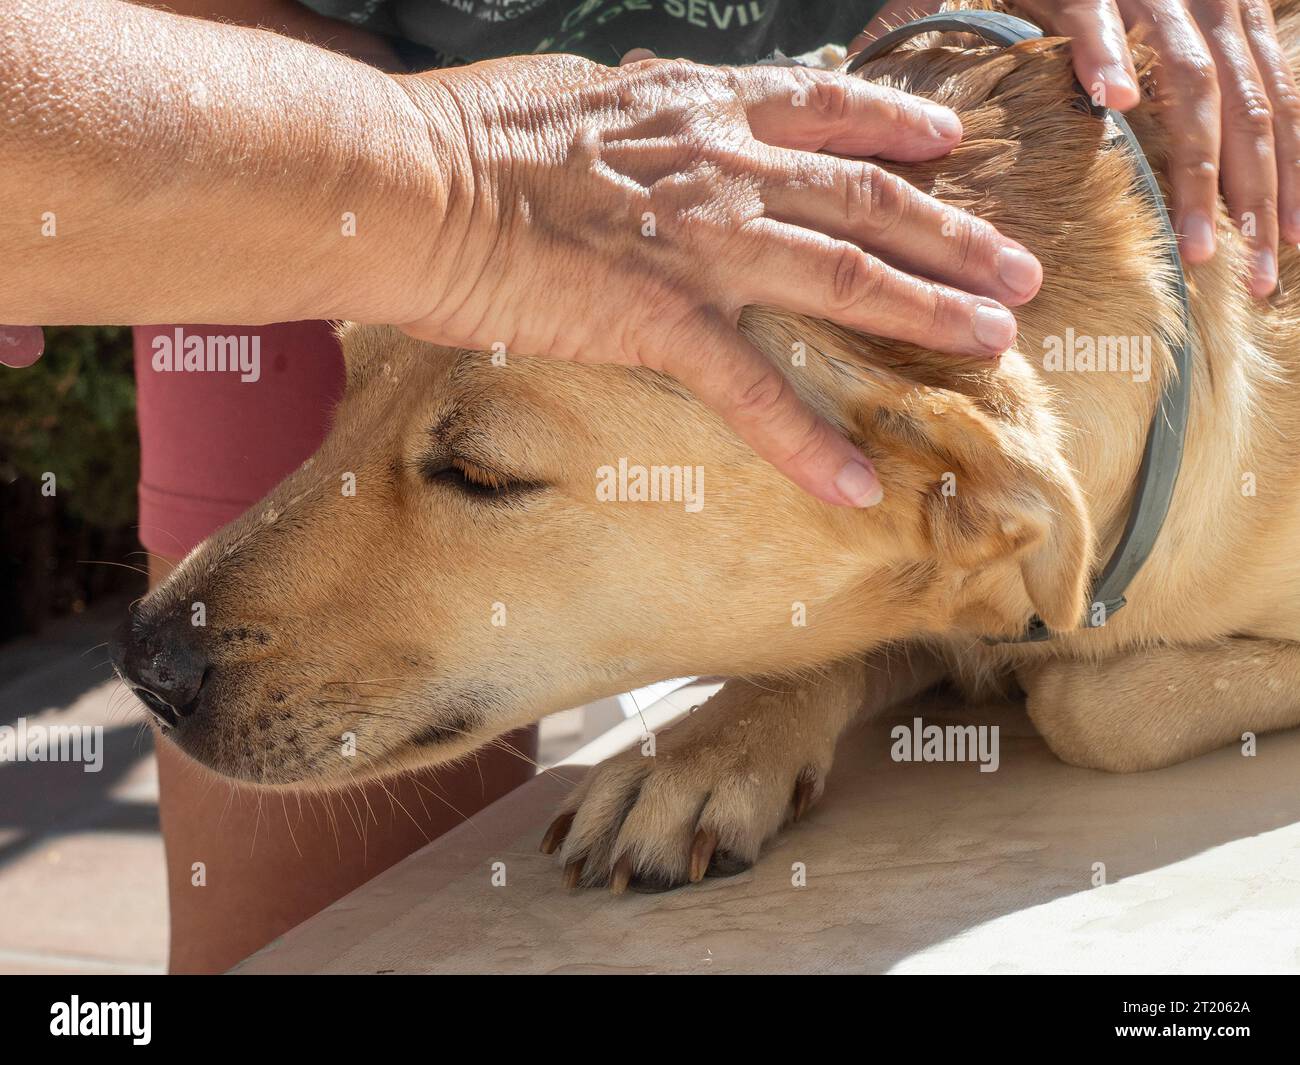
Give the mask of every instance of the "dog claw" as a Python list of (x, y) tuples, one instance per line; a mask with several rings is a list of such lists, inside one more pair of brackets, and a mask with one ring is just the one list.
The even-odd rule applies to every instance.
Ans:
[(703, 879), (708, 869), (718, 842), (718, 836), (716, 832), (708, 829), (700, 828), (696, 834), (691, 848), (689, 879), (691, 883), (697, 883)]
[(579, 887), (585, 861), (585, 856), (571, 861), (565, 866), (563, 879), (564, 885), (567, 889), (575, 889)]
[(796, 782), (793, 798), (794, 811), (793, 816), (794, 821), (798, 822), (811, 805), (816, 785), (816, 778), (811, 775), (800, 775)]
[(629, 855), (624, 855), (616, 863), (612, 871), (610, 881), (610, 890), (613, 895), (620, 895), (625, 893), (631, 880), (633, 871), (632, 860)]
[(540, 844), (540, 852), (547, 855), (555, 853), (566, 839), (573, 822), (575, 814), (571, 812), (557, 816), (547, 830)]

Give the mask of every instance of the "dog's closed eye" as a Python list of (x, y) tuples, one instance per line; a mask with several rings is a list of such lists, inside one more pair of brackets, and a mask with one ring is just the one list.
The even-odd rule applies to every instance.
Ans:
[(488, 501), (514, 499), (539, 491), (546, 486), (539, 482), (513, 478), (508, 475), (457, 456), (445, 458), (429, 458), (420, 465), (420, 473), (427, 484), (447, 486), (469, 497)]

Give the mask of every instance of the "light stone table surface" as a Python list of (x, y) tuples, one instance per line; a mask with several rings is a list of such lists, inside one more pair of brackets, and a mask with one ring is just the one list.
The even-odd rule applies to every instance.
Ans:
[[(841, 745), (824, 800), (770, 845), (757, 865), (743, 874), (657, 895), (565, 891), (557, 862), (536, 848), (558, 802), (590, 764), (638, 740), (645, 726), (638, 718), (623, 723), (551, 773), (535, 779), (273, 943), (237, 968), (241, 973), (817, 973), (1300, 972), (1300, 732), (1261, 737), (1254, 758), (1233, 747), (1171, 769), (1119, 777), (1066, 766), (1052, 757), (1019, 707), (966, 707), (937, 696), (850, 733)], [(1000, 768), (983, 774), (974, 763), (912, 763), (892, 761), (890, 728), (919, 714), (926, 723), (1000, 726)], [(647, 726), (658, 730), (701, 696), (677, 693), (645, 711)], [(795, 862), (806, 867), (806, 887), (791, 884)], [(505, 885), (493, 886), (493, 864), (504, 863)], [(1096, 863), (1105, 863), (1105, 885), (1093, 886)]]

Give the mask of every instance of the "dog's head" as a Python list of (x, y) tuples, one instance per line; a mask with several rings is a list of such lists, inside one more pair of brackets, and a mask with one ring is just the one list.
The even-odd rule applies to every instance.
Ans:
[[(343, 336), (349, 382), (332, 431), (318, 453), (261, 503), (202, 545), (134, 613), (116, 653), (119, 668), (191, 756), (229, 775), (265, 783), (328, 782), (455, 758), (543, 714), (665, 677), (695, 674), (752, 675), (807, 670), (884, 643), (934, 635), (1015, 634), (1034, 611), (1055, 628), (1072, 628), (1082, 615), (1094, 538), (1048, 392), (1027, 358), (1013, 351), (996, 364), (959, 362), (788, 314), (750, 308), (741, 325), (802, 393), (873, 459), (884, 485), (884, 502), (867, 510), (831, 507), (805, 496), (754, 455), (680, 386), (648, 370), (452, 351), (415, 341), (396, 330), (353, 326)], [(946, 161), (897, 168), (912, 181), (982, 213), (1045, 260), (1048, 281), (1020, 315), (1022, 352), (1068, 321), (1081, 289), (1093, 289), (1102, 327), (1121, 332), (1137, 318), (1174, 315), (1151, 264), (1159, 231), (1138, 225), (1127, 160), (1107, 154), (1099, 123), (1075, 109), (1068, 56), (1026, 49), (973, 62), (945, 52), (926, 58), (931, 84), (907, 83), (960, 107), (969, 137)], [(1136, 449), (1152, 396), (1133, 393)], [(1085, 219), (1068, 242), (1059, 237), (1060, 218)], [(1084, 180), (1059, 182), (1062, 165), (1077, 166)]]
[(189, 754), (226, 774), (267, 783), (335, 779), (462, 756), (499, 734), (567, 706), (672, 675), (765, 673), (812, 668), (882, 642), (965, 625), (980, 631), (1014, 628), (1032, 607), (1054, 624), (1071, 625), (1081, 610), (1086, 527), (1073, 485), (1034, 426), (1013, 426), (959, 393), (838, 366), (818, 353), (849, 338), (785, 316), (752, 311), (747, 327), (770, 348), (787, 348), (796, 328), (811, 351), (807, 392), (871, 454), (886, 486), (885, 502), (866, 511), (832, 507), (805, 496), (754, 455), (682, 389), (654, 372), (457, 352), (415, 341), (393, 329), (351, 328), (344, 336), (349, 382), (332, 431), (317, 454), (245, 515), (200, 546), (132, 615), (115, 649), (119, 669)]

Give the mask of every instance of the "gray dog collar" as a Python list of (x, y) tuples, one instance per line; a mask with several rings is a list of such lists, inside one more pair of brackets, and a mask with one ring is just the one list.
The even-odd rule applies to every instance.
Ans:
[[(1111, 557), (1094, 582), (1090, 606), (1080, 624), (1088, 629), (1100, 627), (1127, 602), (1124, 593), (1154, 548), (1170, 506), (1182, 460), (1190, 402), (1192, 366), (1192, 328), (1187, 284), (1178, 251), (1178, 242), (1160, 188), (1138, 140), (1123, 115), (1087, 101), (1090, 113), (1113, 124), (1115, 141), (1123, 144), (1132, 156), (1141, 188), (1158, 217), (1165, 234), (1164, 252), (1182, 312), (1184, 339), (1180, 344), (1167, 335), (1164, 339), (1174, 357), (1175, 371), (1165, 385), (1154, 412), (1138, 474), (1135, 495), (1123, 533)], [(890, 31), (850, 58), (842, 69), (848, 74), (907, 40), (928, 32), (961, 32), (973, 34), (991, 44), (1006, 46), (1042, 36), (1042, 31), (1030, 21), (1001, 13), (974, 10), (929, 15)], [(990, 643), (1038, 642), (1050, 639), (1053, 632), (1035, 615), (1021, 636), (1008, 639), (987, 638)]]

